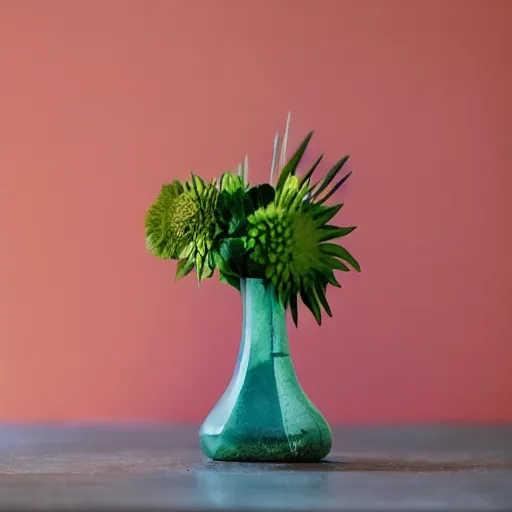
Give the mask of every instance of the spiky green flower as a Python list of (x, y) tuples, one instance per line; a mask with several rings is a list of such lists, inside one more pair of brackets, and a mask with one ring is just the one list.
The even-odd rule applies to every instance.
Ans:
[(341, 228), (327, 224), (340, 209), (342, 205), (328, 207), (311, 203), (304, 200), (310, 190), (307, 184), (301, 185), (297, 176), (289, 176), (278, 191), (275, 201), (264, 208), (259, 208), (253, 215), (249, 216), (248, 246), (252, 251), (250, 257), (264, 268), (264, 278), (274, 286), (277, 295), (286, 307), (290, 305), (294, 322), (298, 323), (297, 302), (297, 295), (300, 295), (306, 306), (311, 310), (319, 324), (321, 323), (320, 304), (324, 308), (328, 315), (332, 316), (325, 294), (328, 283), (340, 287), (334, 275), (333, 270), (349, 271), (343, 261), (347, 262), (359, 271), (359, 265), (346, 249), (338, 245), (326, 242), (350, 233), (356, 228)]
[(196, 267), (198, 280), (212, 275), (214, 268), (209, 255), (216, 228), (215, 211), (218, 194), (215, 180), (207, 184), (200, 178), (192, 174), (191, 180), (183, 186), (176, 180), (171, 184), (163, 186), (161, 192), (156, 201), (150, 208), (146, 216), (146, 243), (148, 250), (158, 257), (168, 259), (180, 259), (176, 275), (178, 279), (188, 274)]

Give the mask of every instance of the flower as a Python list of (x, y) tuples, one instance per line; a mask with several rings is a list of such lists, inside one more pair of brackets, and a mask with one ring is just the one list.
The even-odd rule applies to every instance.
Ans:
[(261, 207), (248, 217), (249, 226), (247, 246), (252, 250), (250, 257), (263, 268), (266, 281), (273, 286), (278, 297), (286, 308), (289, 304), (295, 324), (298, 324), (297, 299), (298, 294), (321, 325), (321, 305), (330, 317), (332, 314), (325, 294), (328, 283), (340, 287), (334, 275), (333, 270), (349, 271), (343, 260), (360, 272), (360, 266), (345, 248), (327, 241), (346, 235), (354, 230), (354, 227), (344, 228), (327, 225), (343, 205), (329, 206), (313, 203), (305, 199), (310, 192), (310, 188), (307, 182), (302, 184), (296, 176), (290, 174), (276, 193), (275, 201), (265, 207)]
[(196, 268), (198, 281), (213, 274), (214, 264), (209, 256), (209, 252), (212, 246), (216, 226), (215, 211), (218, 194), (215, 179), (208, 185), (200, 178), (192, 174), (191, 181), (186, 182), (184, 186), (177, 180), (170, 184), (163, 186), (159, 196), (146, 215), (146, 243), (148, 250), (156, 256), (166, 259), (180, 259), (176, 275), (176, 279), (183, 277)]
[[(248, 278), (262, 279), (271, 287), (284, 308), (290, 308), (294, 322), (298, 323), (298, 296), (311, 311), (319, 325), (322, 319), (321, 308), (330, 316), (332, 315), (326, 296), (327, 285), (340, 286), (334, 275), (334, 270), (349, 271), (349, 265), (360, 273), (359, 264), (345, 248), (332, 241), (352, 232), (356, 227), (338, 227), (329, 223), (340, 210), (344, 204), (329, 206), (325, 204), (350, 176), (351, 171), (340, 179), (334, 180), (350, 156), (345, 156), (335, 164), (325, 176), (312, 186), (311, 179), (322, 158), (318, 158), (309, 170), (301, 178), (295, 175), (312, 135), (311, 131), (290, 159), (281, 170), (275, 187), (269, 183), (249, 186), (247, 156), (236, 172), (224, 172), (218, 182), (214, 179), (208, 184), (192, 173), (190, 181), (182, 184), (177, 180), (163, 187), (157, 199), (146, 215), (146, 244), (150, 252), (161, 258), (179, 260), (175, 279), (180, 279), (196, 269), (198, 282), (213, 275), (215, 269), (219, 270), (219, 278), (237, 289), (241, 289), (241, 280)], [(276, 169), (273, 162), (271, 177)]]

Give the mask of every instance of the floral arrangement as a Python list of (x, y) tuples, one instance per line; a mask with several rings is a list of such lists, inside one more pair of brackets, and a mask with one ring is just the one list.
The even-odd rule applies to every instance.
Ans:
[(183, 183), (177, 180), (163, 186), (159, 195), (148, 211), (145, 220), (147, 249), (158, 258), (177, 260), (176, 280), (188, 275), (195, 269), (198, 281), (212, 277), (217, 269), (221, 280), (240, 290), (240, 280), (246, 278), (259, 278), (272, 288), (285, 309), (290, 308), (294, 324), (298, 325), (298, 296), (312, 313), (320, 326), (322, 307), (329, 316), (333, 316), (326, 295), (327, 286), (341, 287), (334, 274), (334, 270), (349, 271), (349, 265), (360, 273), (360, 266), (354, 257), (343, 247), (333, 241), (351, 233), (356, 227), (339, 227), (329, 223), (341, 209), (343, 204), (327, 205), (328, 201), (350, 176), (351, 172), (337, 178), (350, 156), (345, 156), (334, 165), (324, 177), (313, 183), (313, 176), (321, 161), (323, 155), (301, 176), (297, 175), (298, 167), (314, 132), (308, 134), (291, 158), (285, 164), (286, 146), (290, 118), (289, 116), (281, 148), (281, 167), (278, 173), (278, 158), (279, 134), (276, 135), (269, 183), (249, 185), (247, 155), (235, 172), (225, 172), (217, 179), (206, 182), (192, 172), (190, 180)]

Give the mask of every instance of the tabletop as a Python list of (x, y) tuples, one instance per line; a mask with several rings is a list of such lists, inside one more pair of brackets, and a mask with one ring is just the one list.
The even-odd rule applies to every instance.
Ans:
[(512, 427), (346, 427), (333, 429), (334, 447), (326, 462), (315, 464), (240, 463), (214, 462), (205, 458), (199, 451), (197, 426), (129, 425), (70, 425), (36, 426), (16, 425), (0, 426), (0, 510), (131, 510), (208, 511), (249, 510), (316, 511), (380, 510), (399, 511), (512, 510)]

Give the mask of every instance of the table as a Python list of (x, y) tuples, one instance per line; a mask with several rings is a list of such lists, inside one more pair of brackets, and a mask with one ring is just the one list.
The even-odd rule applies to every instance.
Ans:
[(158, 425), (125, 424), (121, 425), (68, 425), (48, 426), (0, 425), (0, 510), (111, 510), (226, 511), (230, 510), (371, 511), (385, 510), (399, 511), (512, 510), (512, 426), (494, 427), (346, 427), (333, 429), (334, 445), (327, 462), (319, 464), (227, 463), (208, 461), (198, 448), (197, 426), (185, 427)]

